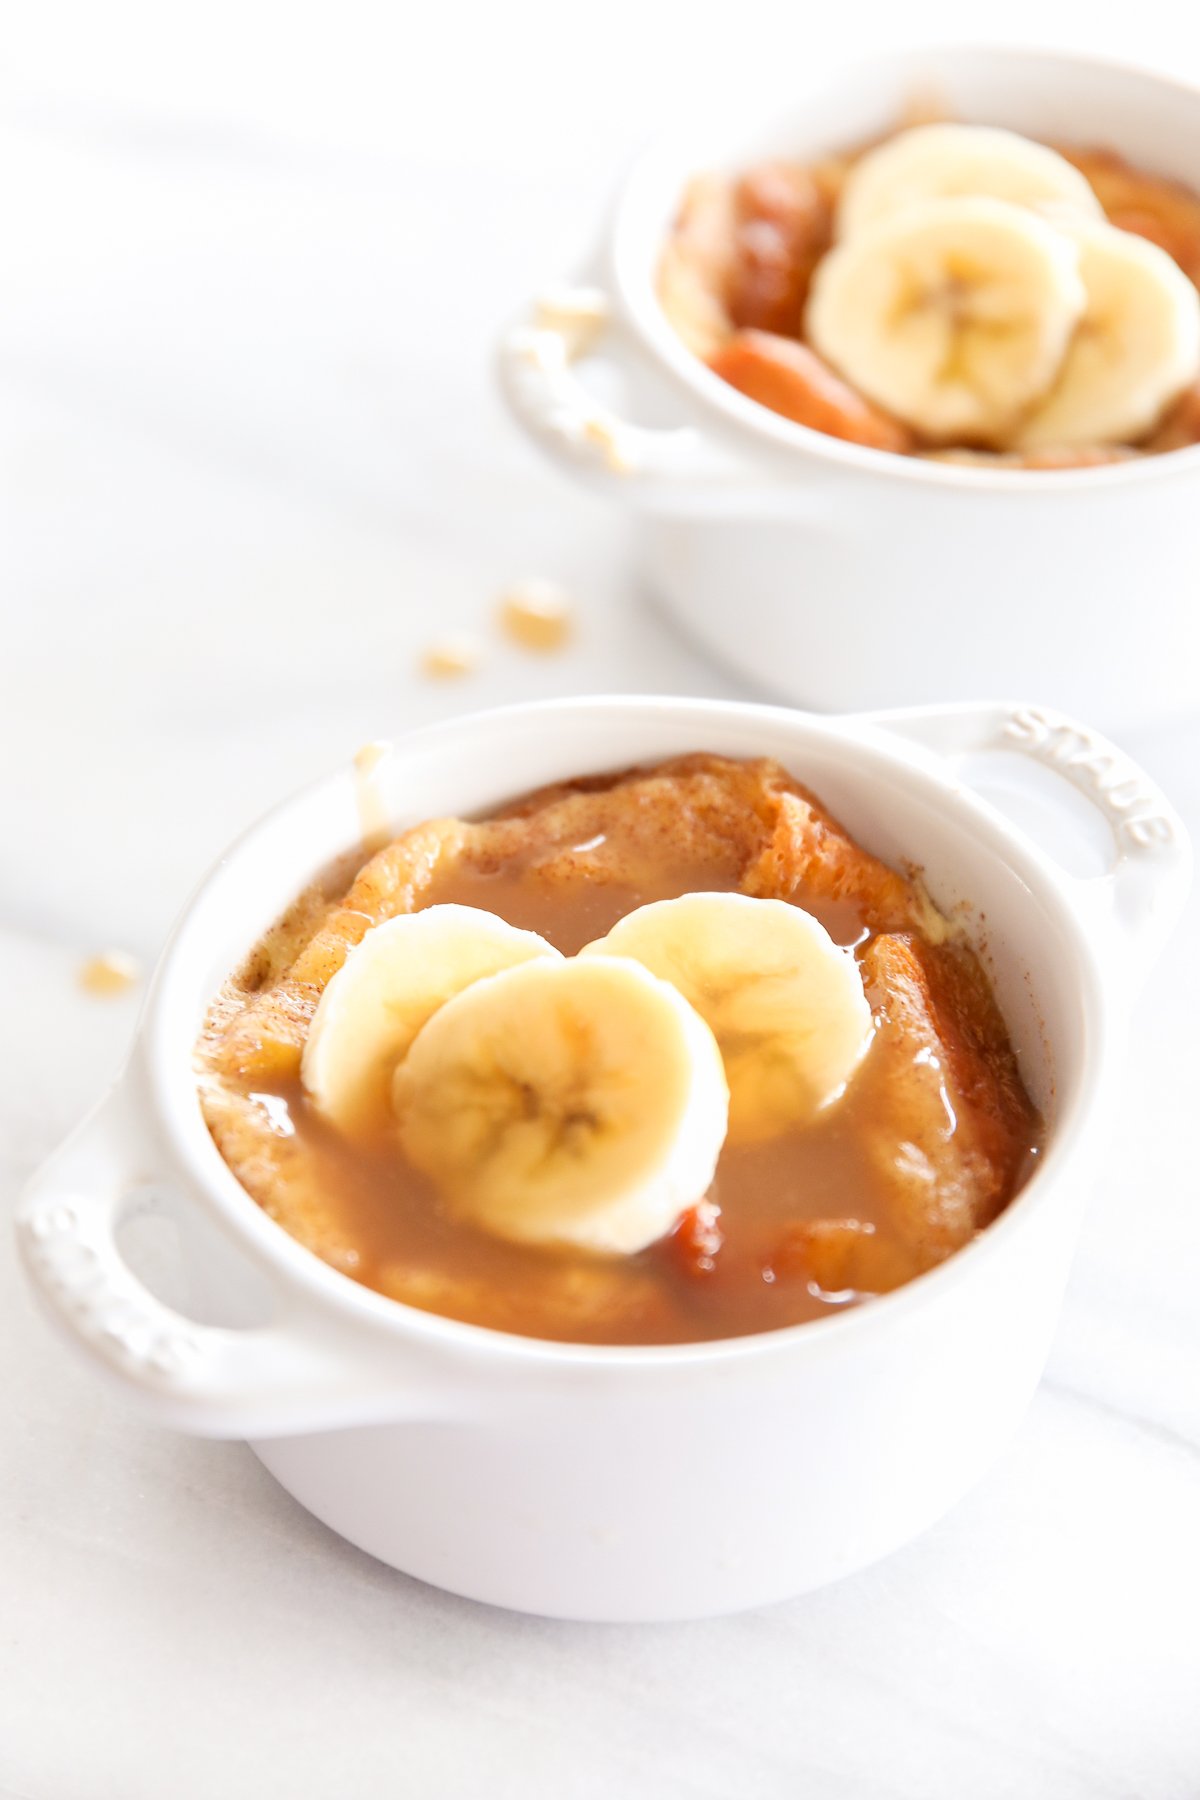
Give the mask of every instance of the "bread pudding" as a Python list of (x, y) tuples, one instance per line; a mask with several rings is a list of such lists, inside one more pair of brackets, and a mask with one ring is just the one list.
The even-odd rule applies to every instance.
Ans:
[(891, 868), (857, 844), (816, 798), (776, 763), (697, 754), (616, 774), (587, 775), (526, 795), (482, 820), (432, 819), (327, 871), (264, 937), (214, 1001), (196, 1050), (202, 1108), (219, 1151), (253, 1199), (288, 1232), (342, 1273), (410, 1306), (520, 1335), (588, 1343), (663, 1344), (752, 1334), (819, 1318), (900, 1286), (958, 1251), (1001, 1213), (1035, 1165), (1044, 1133), (984, 970), (963, 931), (934, 908), (916, 872)]
[(689, 186), (660, 259), (659, 300), (677, 335), (724, 382), (781, 416), (830, 436), (884, 452), (1034, 469), (1088, 466), (1184, 448), (1200, 438), (1200, 196), (1101, 148), (1044, 145), (1009, 131), (938, 121), (895, 132), (877, 143), (817, 162), (763, 162), (732, 175), (699, 175)]

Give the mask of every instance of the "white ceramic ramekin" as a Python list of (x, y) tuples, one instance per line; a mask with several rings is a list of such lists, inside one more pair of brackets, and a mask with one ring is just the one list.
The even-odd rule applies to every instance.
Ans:
[(728, 96), (657, 143), (631, 169), (582, 297), (608, 314), (582, 381), (572, 355), (583, 339), (556, 304), (506, 335), (500, 357), (501, 382), (519, 422), (563, 467), (604, 487), (633, 511), (646, 578), (670, 613), (700, 644), (769, 691), (813, 707), (844, 709), (1010, 694), (1030, 687), (1108, 726), (1200, 697), (1200, 610), (1195, 606), (1193, 520), (1200, 505), (1200, 447), (1116, 466), (1061, 472), (974, 469), (882, 454), (820, 435), (757, 406), (708, 371), (677, 339), (656, 301), (653, 278), (660, 248), (690, 174), (743, 167), (761, 156), (815, 156), (893, 127), (912, 99), (933, 96), (959, 117), (999, 124), (1045, 139), (1112, 146), (1149, 171), (1200, 183), (1200, 92), (1127, 68), (1046, 53), (981, 48), (884, 54), (839, 67), (789, 64), (783, 105), (759, 92)]
[[(973, 1482), (1011, 1434), (1039, 1378), (1101, 1137), (1129, 1002), (1183, 903), (1190, 855), (1181, 823), (1144, 774), (1096, 736), (1034, 709), (984, 705), (829, 720), (769, 707), (689, 700), (611, 697), (525, 706), (452, 722), (401, 740), (379, 772), (386, 808), (397, 829), (434, 814), (477, 812), (544, 781), (697, 750), (780, 758), (882, 856), (921, 863), (937, 902), (971, 909), (1031, 1088), (1052, 1122), (1041, 1169), (1003, 1216), (969, 1248), (899, 1292), (829, 1319), (747, 1339), (663, 1348), (597, 1348), (520, 1339), (421, 1313), (366, 1290), (313, 1257), (259, 1211), (218, 1155), (201, 1117), (192, 1070), (193, 1042), (210, 997), (268, 923), (359, 830), (355, 781), (349, 769), (291, 800), (250, 831), (208, 876), (175, 931), (154, 980), (128, 1067), (109, 1097), (33, 1180), (18, 1209), (19, 1245), (36, 1289), (67, 1334), (153, 1418), (189, 1433), (245, 1437), (282, 1484), (333, 1529), (395, 1566), (465, 1595), (533, 1612), (588, 1619), (667, 1619), (738, 1609), (805, 1591), (879, 1557), (929, 1524)], [(189, 1255), (203, 1309), (258, 1306), (235, 1326), (196, 1322), (165, 1307), (134, 1275), (120, 1249), (121, 1222), (167, 1192), (191, 1227)], [(1070, 875), (966, 783), (1034, 766), (1049, 791), (1027, 796), (1060, 840), (1076, 843), (1081, 813), (1103, 837), (1102, 874)]]

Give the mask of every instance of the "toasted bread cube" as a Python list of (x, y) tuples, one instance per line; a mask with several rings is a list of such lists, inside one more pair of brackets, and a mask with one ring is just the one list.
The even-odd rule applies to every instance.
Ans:
[(912, 437), (906, 428), (867, 401), (837, 375), (812, 349), (794, 339), (759, 330), (739, 330), (708, 357), (708, 365), (715, 374), (752, 400), (794, 422), (830, 436), (872, 448), (899, 453), (912, 448)]

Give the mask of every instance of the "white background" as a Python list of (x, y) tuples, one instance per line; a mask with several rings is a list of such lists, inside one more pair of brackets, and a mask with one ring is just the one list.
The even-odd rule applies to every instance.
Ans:
[[(116, 943), (151, 959), (187, 889), (226, 840), (266, 803), (374, 737), (467, 704), (588, 687), (737, 693), (736, 684), (680, 646), (639, 597), (619, 518), (557, 482), (510, 433), (489, 390), (488, 352), (498, 324), (585, 242), (620, 166), (678, 90), (707, 92), (859, 43), (962, 37), (1089, 46), (1200, 75), (1200, 27), (1175, 3), (1101, 10), (1020, 0), (986, 17), (957, 5), (610, 4), (137, 6), (10, 6), (0, 20), (0, 995), (0, 1176), (7, 1196), (115, 1072), (137, 1001), (89, 1001), (74, 984), (82, 956)], [(1109, 1176), (1094, 1201), (1047, 1380), (1009, 1457), (942, 1526), (883, 1566), (825, 1593), (745, 1619), (658, 1630), (554, 1626), (471, 1607), (383, 1570), (306, 1519), (241, 1449), (150, 1432), (62, 1352), (35, 1317), (0, 1238), (0, 1796), (44, 1800), (408, 1794), (460, 1800), (816, 1796), (820, 1800), (1194, 1800), (1200, 1793), (1200, 1429), (1193, 1037), (1200, 992), (1184, 936), (1145, 997)], [(496, 645), (478, 676), (449, 689), (414, 676), (419, 648), (447, 626), (487, 626), (497, 587), (527, 570), (564, 578), (579, 596), (580, 637), (565, 657), (539, 663)], [(1200, 825), (1200, 733), (1195, 719), (1146, 719), (1128, 741)]]

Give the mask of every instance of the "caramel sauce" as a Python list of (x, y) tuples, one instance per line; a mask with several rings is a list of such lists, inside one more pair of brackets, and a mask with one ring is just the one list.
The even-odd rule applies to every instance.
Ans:
[[(407, 1165), (394, 1141), (348, 1143), (315, 1114), (294, 1075), (253, 1078), (253, 1093), (314, 1173), (342, 1248), (327, 1258), (365, 1284), (418, 1307), (529, 1336), (597, 1343), (667, 1343), (756, 1333), (818, 1318), (913, 1277), (956, 1247), (1005, 1204), (1032, 1165), (1041, 1125), (1021, 1088), (1012, 1126), (996, 1150), (996, 1178), (964, 1224), (946, 1227), (955, 1190), (930, 1189), (924, 1167), (912, 1173), (912, 1158), (955, 1157), (960, 1120), (943, 1080), (913, 1085), (909, 1076), (939, 1063), (927, 1036), (909, 1035), (898, 1025), (882, 1028), (843, 1097), (808, 1125), (764, 1143), (725, 1147), (704, 1214), (687, 1216), (676, 1233), (630, 1258), (514, 1247), (447, 1215), (432, 1184)], [(579, 844), (579, 876), (548, 884), (541, 876), (536, 852), (491, 871), (453, 864), (436, 875), (424, 902), (474, 905), (541, 934), (567, 955), (608, 931), (627, 912), (650, 901), (736, 885), (707, 866), (662, 855), (633, 863), (613, 857), (623, 879), (595, 879), (596, 838)], [(857, 903), (800, 887), (791, 897), (820, 919), (835, 940), (865, 958), (872, 944), (909, 944), (910, 937), (874, 937)]]

